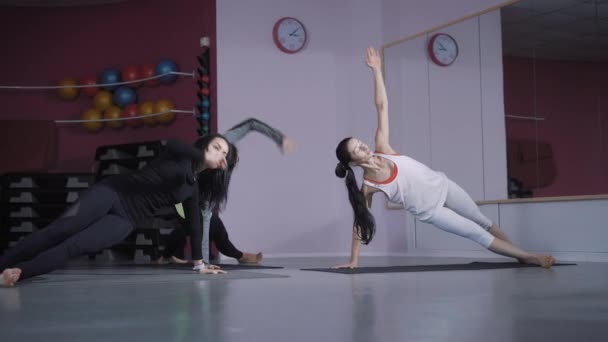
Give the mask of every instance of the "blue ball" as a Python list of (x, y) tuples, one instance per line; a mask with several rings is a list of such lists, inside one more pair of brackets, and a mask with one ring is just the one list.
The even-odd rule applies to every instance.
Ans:
[(118, 106), (122, 108), (130, 104), (135, 103), (137, 98), (136, 94), (133, 89), (127, 86), (121, 86), (115, 90), (113, 94), (113, 102)]
[(210, 106), (210, 101), (207, 99), (205, 99), (200, 103), (203, 108), (206, 108)]
[[(108, 68), (103, 71), (99, 79), (99, 83), (104, 84), (113, 83), (117, 83), (121, 82), (121, 75), (120, 71), (116, 69)], [(103, 88), (110, 91), (116, 88), (118, 86), (115, 85), (111, 86), (103, 86)]]
[[(172, 72), (178, 72), (178, 67), (176, 63), (169, 59), (164, 59), (159, 62), (156, 67), (155, 71), (156, 75), (160, 75)], [(161, 83), (166, 84), (171, 84), (177, 80), (177, 75), (173, 74), (169, 74), (161, 77), (160, 78)]]
[(207, 121), (208, 119), (209, 121), (210, 116), (209, 112), (204, 112), (202, 113), (201, 113), (199, 117), (203, 120)]

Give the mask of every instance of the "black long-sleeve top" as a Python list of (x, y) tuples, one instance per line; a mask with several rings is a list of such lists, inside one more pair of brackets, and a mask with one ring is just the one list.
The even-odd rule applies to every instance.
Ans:
[(159, 209), (182, 202), (186, 221), (192, 232), (192, 259), (197, 260), (202, 259), (202, 230), (200, 217), (199, 192), (198, 185), (194, 169), (195, 165), (202, 160), (202, 151), (193, 146), (177, 140), (169, 140), (162, 154), (142, 169), (127, 174), (108, 177), (100, 182), (110, 187), (118, 193), (120, 200), (130, 219), (135, 222), (145, 217), (152, 216)]

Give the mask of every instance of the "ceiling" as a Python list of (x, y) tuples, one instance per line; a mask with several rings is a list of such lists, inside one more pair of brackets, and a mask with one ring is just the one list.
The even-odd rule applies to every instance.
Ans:
[(553, 59), (595, 61), (608, 60), (608, 0), (522, 0), (501, 9), (503, 48), (503, 55), (534, 57), (546, 59)]

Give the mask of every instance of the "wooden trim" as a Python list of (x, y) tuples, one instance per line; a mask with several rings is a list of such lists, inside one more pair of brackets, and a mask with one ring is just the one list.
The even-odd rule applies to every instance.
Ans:
[(608, 200), (608, 194), (601, 194), (597, 195), (591, 195), (569, 196), (542, 197), (528, 198), (502, 199), (504, 200), (486, 200), (476, 201), (477, 205), (502, 204), (530, 203), (558, 202), (567, 201), (579, 201), (602, 200)]
[[(480, 206), (482, 205), (503, 204), (539, 203), (555, 202), (576, 201), (608, 200), (608, 194), (600, 194), (596, 195), (590, 195), (568, 196), (543, 197), (527, 198), (504, 199), (500, 200), (484, 200), (476, 201), (475, 203)], [(387, 200), (386, 203), (386, 208), (390, 210), (402, 210), (404, 209), (402, 205), (392, 203)]]
[(444, 28), (466, 20), (476, 17), (512, 4), (521, 1), (519, 0), (510, 0), (498, 5), (494, 6), (490, 8), (471, 14), (465, 16), (434, 27), (424, 31), (403, 38), (383, 45), (382, 49), (384, 53), (384, 49), (391, 47), (427, 34)]

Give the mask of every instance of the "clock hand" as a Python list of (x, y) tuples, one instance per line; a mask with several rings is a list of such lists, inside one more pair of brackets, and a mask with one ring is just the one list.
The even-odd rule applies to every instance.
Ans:
[(289, 34), (289, 36), (298, 36), (294, 34), (301, 28), (299, 26), (298, 28)]
[(445, 47), (439, 42), (438, 43), (440, 47), (440, 50), (445, 51), (446, 51)]

